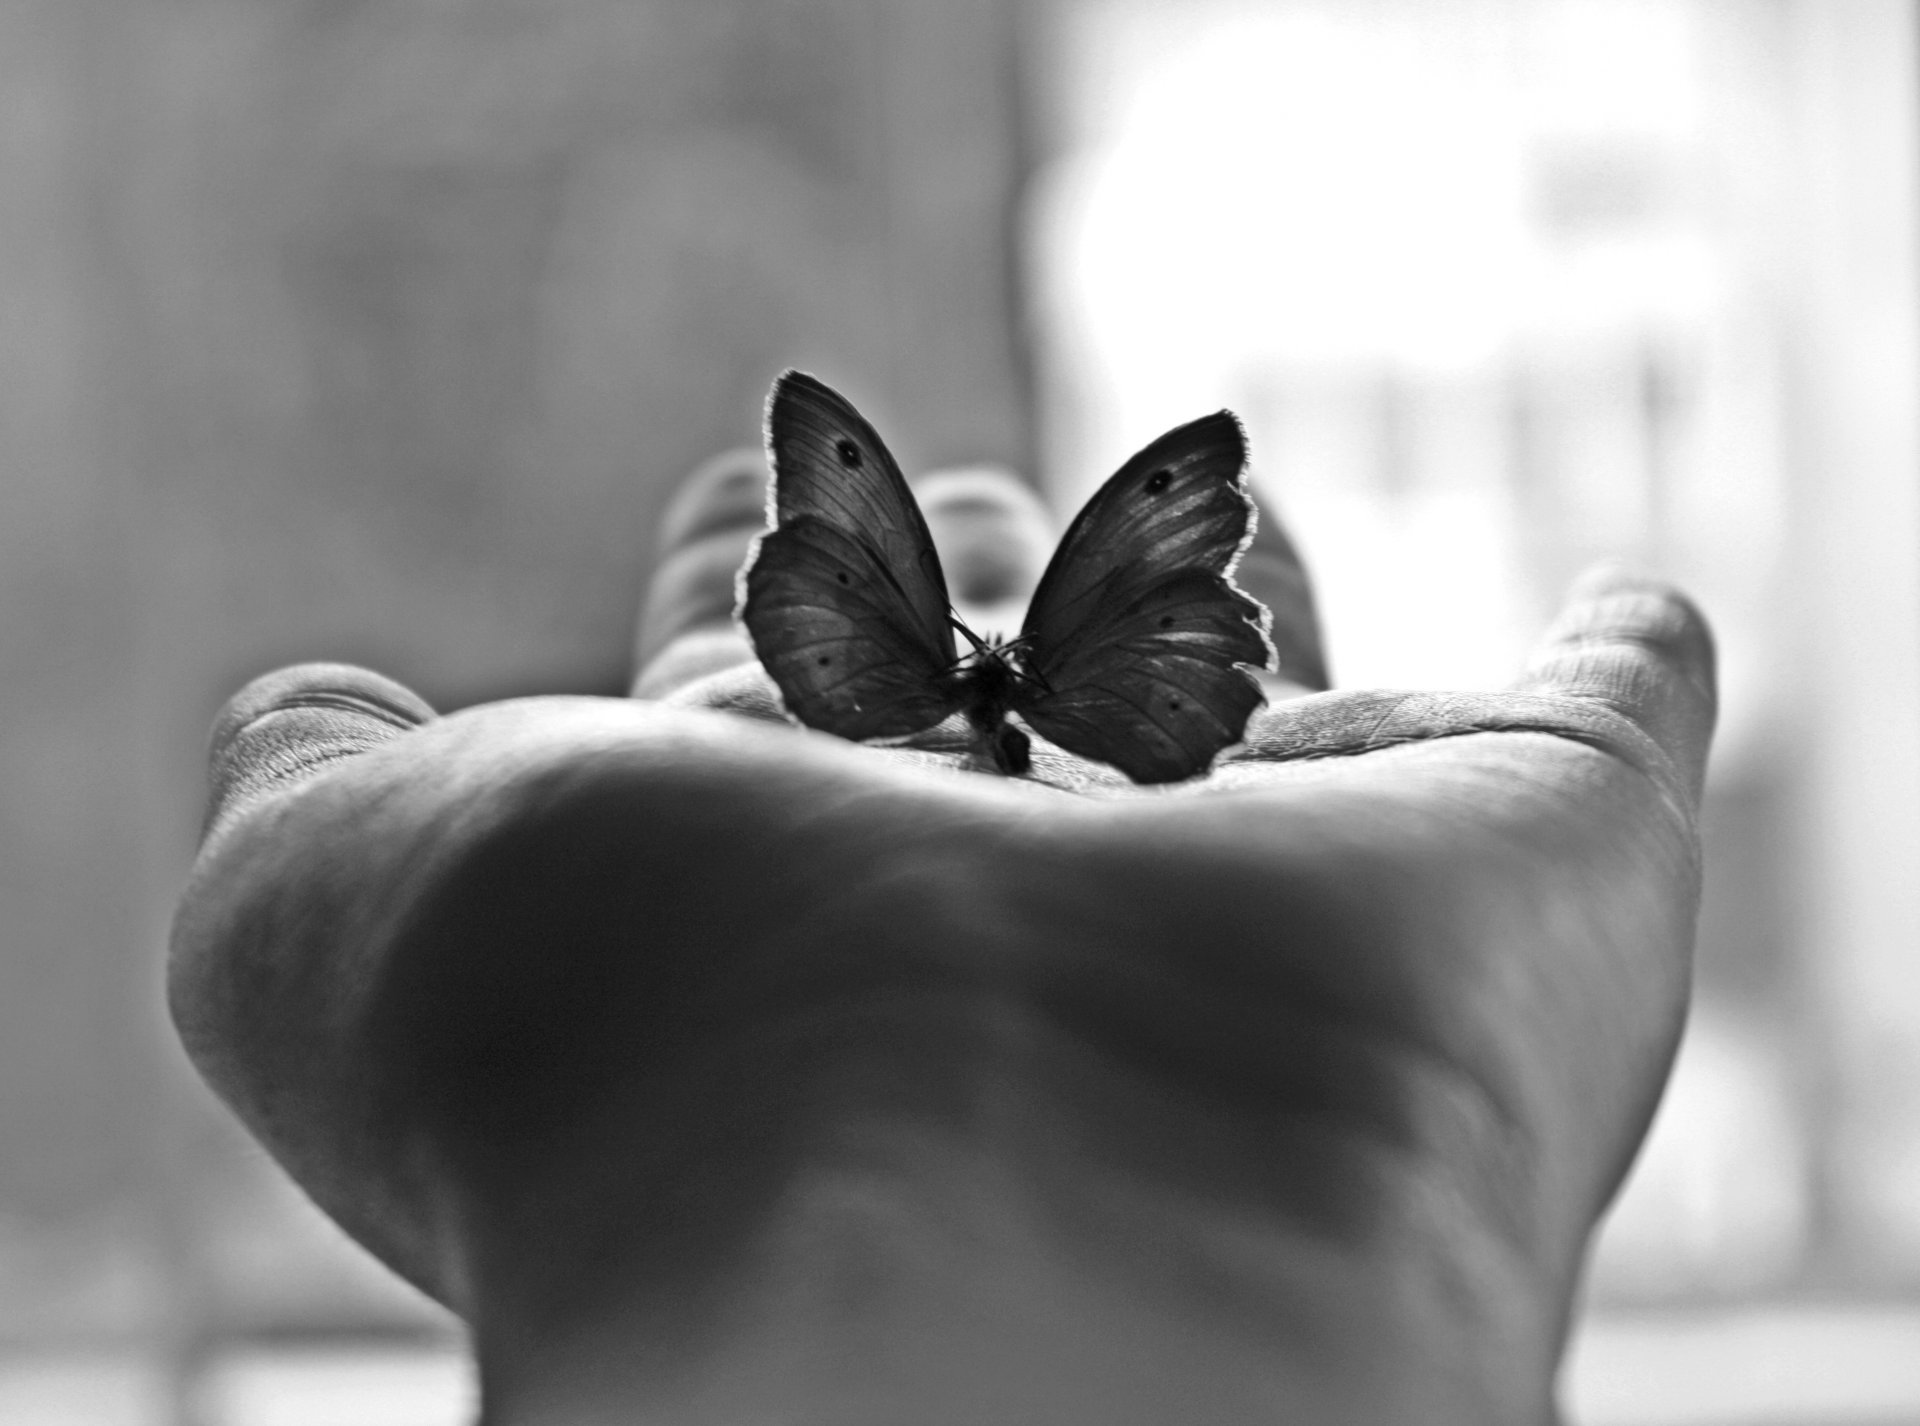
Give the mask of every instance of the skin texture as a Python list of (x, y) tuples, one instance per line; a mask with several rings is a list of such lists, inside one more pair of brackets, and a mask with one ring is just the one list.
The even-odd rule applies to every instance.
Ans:
[[(362, 669), (306, 665), (255, 681), (215, 728), (210, 828), (175, 924), (170, 1001), (200, 1070), (304, 1188), (373, 1253), (472, 1324), (488, 1423), (1544, 1423), (1587, 1242), (1644, 1133), (1683, 1021), (1699, 872), (1695, 815), (1713, 716), (1712, 644), (1699, 614), (1667, 587), (1604, 571), (1585, 580), (1507, 693), (1328, 692), (1306, 573), (1271, 519), (1238, 578), (1274, 608), (1282, 670), (1243, 750), (1194, 783), (1147, 790), (1035, 741), (1033, 782), (961, 770), (958, 744), (878, 750), (791, 727), (729, 620), (733, 574), (762, 513), (758, 460), (726, 457), (696, 475), (666, 519), (632, 700), (539, 697), (438, 716), (398, 684)], [(1046, 514), (1018, 484), (978, 471), (921, 490), (952, 586), (973, 628), (1010, 629), (1052, 543)]]

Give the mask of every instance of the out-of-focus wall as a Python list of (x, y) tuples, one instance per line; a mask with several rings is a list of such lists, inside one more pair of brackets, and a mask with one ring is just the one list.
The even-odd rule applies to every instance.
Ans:
[[(1678, 580), (1705, 608), (1719, 639), (1720, 719), (1704, 807), (1706, 878), (1692, 1019), (1661, 1114), (1596, 1252), (1589, 1299), (1607, 1311), (1812, 1293), (1920, 1291), (1920, 239), (1920, 111), (1915, 0), (1184, 0), (1054, 0), (1056, 159), (1036, 178), (1034, 299), (1050, 468), (1084, 490), (1156, 429), (1223, 403), (1246, 417), (1255, 474), (1313, 567), (1336, 680), (1344, 686), (1504, 686), (1583, 564), (1617, 556)], [(1174, 209), (1205, 215), (1186, 223), (1135, 220)]]
[(205, 728), (217, 704), (247, 678), (287, 661), (335, 657), (379, 666), (444, 707), (520, 691), (622, 691), (634, 604), (650, 569), (650, 522), (671, 483), (715, 450), (757, 440), (764, 391), (782, 366), (802, 364), (846, 389), (880, 422), (908, 466), (981, 459), (1029, 465), (1029, 402), (1015, 312), (1012, 204), (1024, 167), (1015, 0), (453, 0), (353, 4), (345, 0), (46, 0), (0, 9), (0, 988), (0, 1337), (103, 1328), (139, 1332), (155, 1313), (246, 1317), (246, 1280), (293, 1314), (327, 1272), (277, 1259), (284, 1225), (259, 1197), (274, 1177), (184, 1071), (158, 1009), (165, 916), (193, 849)]

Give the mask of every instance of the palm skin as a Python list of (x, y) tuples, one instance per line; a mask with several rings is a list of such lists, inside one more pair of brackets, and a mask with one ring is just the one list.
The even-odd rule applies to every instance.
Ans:
[[(756, 472), (740, 467), (698, 481), (669, 520), (635, 700), (539, 698), (440, 717), (377, 674), (317, 665), (266, 677), (235, 698), (215, 735), (215, 815), (176, 923), (171, 990), (175, 1021), (202, 1071), (312, 1196), (379, 1257), (471, 1322), (489, 1422), (1543, 1422), (1589, 1235), (1643, 1135), (1682, 1023), (1699, 878), (1694, 815), (1712, 719), (1712, 646), (1699, 615), (1667, 588), (1608, 575), (1583, 584), (1517, 689), (1496, 695), (1308, 693), (1257, 713), (1245, 749), (1193, 784), (1148, 790), (1035, 743), (1035, 782), (955, 770), (961, 752), (861, 747), (780, 722), (771, 687), (725, 620), (731, 573), (758, 518)], [(1019, 601), (1048, 545), (1018, 493), (983, 482), (929, 515), (955, 590)], [(1275, 607), (1283, 673), (1308, 689), (1324, 681), (1305, 575), (1272, 526), (1241, 579)]]

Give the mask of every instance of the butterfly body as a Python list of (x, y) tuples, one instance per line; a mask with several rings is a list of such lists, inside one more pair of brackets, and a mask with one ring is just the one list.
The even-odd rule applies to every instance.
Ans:
[[(1237, 420), (1225, 411), (1171, 431), (1127, 462), (1074, 519), (1035, 591), (1022, 633), (1014, 640), (981, 639), (954, 616), (926, 522), (884, 443), (850, 403), (812, 377), (789, 371), (777, 381), (769, 404), (768, 445), (774, 475), (771, 522), (741, 573), (739, 618), (792, 715), (804, 724), (856, 740), (900, 740), (963, 713), (972, 731), (974, 762), (1014, 776), (1029, 770), (1029, 740), (1009, 715), (1071, 752), (1113, 764), (1138, 782), (1175, 782), (1205, 769), (1221, 749), (1238, 740), (1262, 695), (1251, 672), (1272, 662), (1266, 608), (1231, 584), (1231, 568), (1251, 537), (1254, 509), (1244, 483), (1245, 445)], [(972, 647), (963, 656), (953, 640), (956, 629)]]
[[(990, 637), (978, 643), (972, 653), (964, 657), (949, 676), (949, 684), (960, 701), (973, 737), (971, 755), (975, 763), (1007, 775), (1022, 775), (1030, 769), (1030, 738), (1006, 719), (1017, 707), (1023, 686), (1032, 682), (1032, 676), (1018, 665), (1019, 645)], [(956, 619), (956, 625), (968, 639), (976, 636)]]

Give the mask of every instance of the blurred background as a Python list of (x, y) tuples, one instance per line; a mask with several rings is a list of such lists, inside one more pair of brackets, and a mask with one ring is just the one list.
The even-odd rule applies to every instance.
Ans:
[(1510, 677), (1576, 569), (1617, 554), (1681, 581), (1704, 605), (1722, 641), (1725, 711), (1706, 811), (1709, 865), (1695, 1018), (1653, 1137), (1603, 1236), (1564, 1390), (1576, 1426), (1882, 1426), (1920, 1422), (1920, 55), (1914, 4), (1883, 0), (584, 0), (20, 0), (0, 20), (0, 1423), (123, 1426), (453, 1425), (472, 1404), (457, 1328), (340, 1237), (209, 1099), (171, 1040), (159, 990), (168, 915), (192, 855), (209, 718), (246, 678), (297, 659), (365, 662), (448, 708), (533, 691), (621, 692), (659, 502), (694, 463), (756, 436), (771, 377), (797, 363), (848, 391), (911, 469), (985, 459), (1029, 470), (1069, 508), (1153, 434), (1223, 404), (1247, 418), (1258, 478), (1315, 567), (1338, 683), (1492, 687)]

